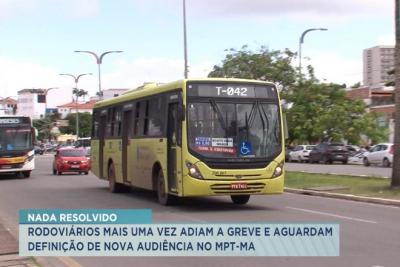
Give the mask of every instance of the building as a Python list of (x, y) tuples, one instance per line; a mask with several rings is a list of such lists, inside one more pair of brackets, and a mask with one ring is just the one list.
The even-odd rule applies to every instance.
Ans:
[(349, 98), (357, 100), (362, 100), (367, 106), (368, 112), (372, 112), (378, 115), (377, 126), (380, 127), (384, 127), (389, 129), (388, 141), (393, 143), (394, 137), (394, 122), (395, 114), (394, 91), (394, 87), (387, 87), (383, 86), (377, 87), (364, 86), (357, 88), (351, 88), (346, 90), (346, 93)]
[[(110, 89), (102, 90), (103, 96), (102, 98), (103, 100), (108, 99), (115, 97), (116, 97), (122, 94), (129, 89), (125, 89), (119, 88), (121, 89)], [(97, 96), (89, 98), (92, 100), (99, 100), (98, 94)]]
[(90, 101), (83, 103), (77, 102), (79, 103), (73, 102), (72, 102), (58, 106), (57, 107), (57, 111), (60, 115), (60, 116), (63, 120), (68, 114), (73, 113), (75, 114), (77, 109), (79, 113), (83, 113), (87, 112), (91, 114), (94, 106), (97, 101), (95, 100), (90, 100)]
[(388, 74), (388, 72), (394, 69), (394, 46), (375, 46), (375, 47), (364, 49), (363, 54), (363, 84), (366, 86), (372, 86), (383, 85), (388, 82), (394, 79), (393, 75)]
[(18, 92), (18, 104), (17, 115), (25, 116), (29, 116), (33, 119), (39, 119), (45, 117), (46, 105), (47, 107), (46, 100), (46, 95), (47, 93), (45, 89), (24, 89), (19, 91)]
[(1, 98), (0, 101), (0, 115), (16, 115), (17, 109), (17, 100), (14, 99), (10, 97), (6, 97), (8, 98)]

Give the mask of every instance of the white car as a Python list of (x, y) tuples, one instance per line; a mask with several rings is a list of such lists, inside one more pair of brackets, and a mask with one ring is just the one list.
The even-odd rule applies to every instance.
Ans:
[(393, 161), (394, 145), (391, 143), (382, 143), (374, 146), (369, 152), (365, 154), (363, 161), (363, 162), (365, 166), (369, 166), (371, 164), (381, 164), (385, 167), (390, 167)]
[(349, 156), (348, 159), (348, 163), (351, 164), (363, 164), (363, 161), (367, 153), (369, 152), (365, 151), (361, 151), (357, 153), (352, 156)]
[(309, 157), (310, 151), (316, 146), (314, 145), (297, 145), (289, 154), (289, 158), (288, 160), (289, 162), (294, 161), (303, 162), (307, 162), (309, 161)]

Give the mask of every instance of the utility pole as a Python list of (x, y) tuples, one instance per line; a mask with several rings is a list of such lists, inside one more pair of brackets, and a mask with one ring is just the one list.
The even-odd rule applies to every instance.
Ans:
[(395, 34), (396, 38), (395, 51), (395, 120), (394, 143), (394, 151), (392, 169), (392, 174), (391, 187), (400, 187), (400, 9), (400, 0), (395, 0), (395, 29), (396, 33)]
[(183, 29), (184, 47), (184, 78), (187, 79), (188, 77), (188, 63), (187, 46), (187, 37), (186, 20), (186, 5), (185, 0), (183, 0)]

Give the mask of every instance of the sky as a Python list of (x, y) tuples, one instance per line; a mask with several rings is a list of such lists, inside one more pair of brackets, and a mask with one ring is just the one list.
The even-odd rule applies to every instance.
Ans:
[[(94, 95), (98, 90), (98, 70), (94, 55), (73, 52), (77, 50), (88, 50), (100, 54), (106, 51), (119, 50), (124, 52), (107, 54), (103, 59), (101, 70), (102, 89), (115, 88), (134, 88), (146, 82), (167, 82), (183, 78), (184, 70), (182, 0), (0, 0), (0, 97), (16, 97), (18, 91), (25, 88), (58, 88), (49, 91), (48, 108), (71, 101), (71, 88), (75, 86), (73, 78), (58, 75), (63, 72), (75, 75), (93, 73), (80, 78), (78, 87)], [(329, 31), (314, 31), (306, 34), (302, 48), (302, 66), (310, 64), (314, 67), (317, 78), (323, 81), (351, 85), (362, 80), (362, 49), (380, 45), (394, 45), (394, 0), (278, 0), (186, 0), (187, 32), (189, 78), (206, 77), (213, 67), (221, 63), (230, 48), (240, 49), (245, 44), (255, 51), (263, 45), (272, 50), (288, 49), (298, 52), (300, 34), (308, 28), (327, 28)], [(293, 64), (298, 65), (297, 59)]]

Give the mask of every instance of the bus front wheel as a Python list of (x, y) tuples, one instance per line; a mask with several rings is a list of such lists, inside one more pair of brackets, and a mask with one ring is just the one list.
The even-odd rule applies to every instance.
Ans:
[(231, 195), (231, 199), (234, 204), (245, 204), (249, 201), (250, 197), (250, 195)]
[(159, 203), (163, 205), (169, 205), (173, 203), (173, 196), (169, 194), (168, 193), (165, 189), (165, 182), (162, 170), (161, 169), (158, 171), (157, 180), (157, 194)]

